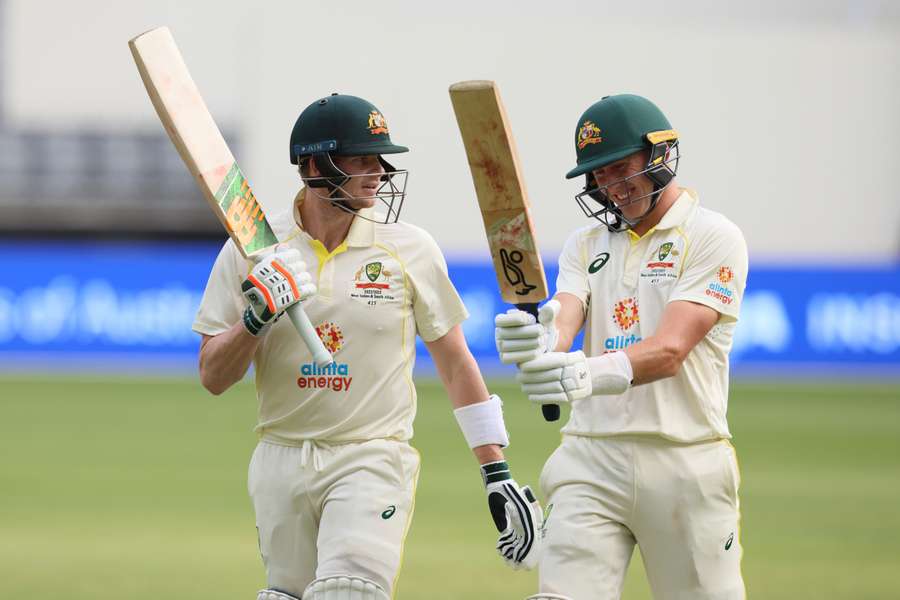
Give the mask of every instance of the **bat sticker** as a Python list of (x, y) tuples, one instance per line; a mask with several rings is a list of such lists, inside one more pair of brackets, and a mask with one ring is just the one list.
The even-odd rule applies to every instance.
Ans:
[(509, 252), (502, 247), (499, 252), (504, 272), (504, 275), (509, 283), (514, 286), (522, 285), (522, 289), (516, 289), (517, 294), (523, 296), (534, 290), (536, 286), (529, 284), (526, 280), (523, 272), (519, 265), (523, 260), (524, 257), (521, 251), (515, 250)]

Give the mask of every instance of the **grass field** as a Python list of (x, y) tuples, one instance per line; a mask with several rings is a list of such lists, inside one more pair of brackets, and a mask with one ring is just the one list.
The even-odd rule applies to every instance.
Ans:
[[(251, 385), (243, 384), (219, 398), (209, 396), (194, 381), (44, 379), (0, 378), (0, 598), (64, 598), (68, 600), (251, 599), (264, 582), (245, 477), (254, 437), (255, 402)], [(744, 384), (733, 388), (730, 417), (742, 470), (744, 573), (751, 599), (884, 599), (900, 597), (900, 386)], [(534, 592), (535, 574), (507, 571), (493, 551), (494, 536), (476, 466), (459, 434), (442, 391), (433, 381), (422, 382), (414, 443), (424, 456), (416, 509), (397, 596), (398, 600), (521, 599)], [(556, 427), (545, 423), (509, 384), (497, 382), (491, 388), (504, 396), (513, 445), (507, 453), (518, 481), (536, 483), (542, 462), (559, 440)], [(636, 555), (623, 597), (630, 600), (650, 598)]]

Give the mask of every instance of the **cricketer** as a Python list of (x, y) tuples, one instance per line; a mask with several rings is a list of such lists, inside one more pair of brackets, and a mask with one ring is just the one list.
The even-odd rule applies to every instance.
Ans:
[[(228, 240), (215, 261), (193, 328), (202, 335), (199, 370), (203, 386), (217, 395), (241, 379), (253, 362), (258, 403), (257, 445), (249, 464), (248, 487), (255, 511), (260, 550), (267, 575), (267, 588), (258, 593), (258, 600), (386, 600), (393, 597), (405, 539), (413, 511), (420, 456), (410, 445), (416, 408), (416, 393), (412, 378), (416, 334), (424, 340), (449, 395), (459, 426), (481, 467), (493, 521), (499, 532), (498, 551), (512, 567), (529, 567), (538, 561), (540, 508), (529, 487), (520, 487), (512, 478), (501, 449), (509, 444), (499, 397), (489, 394), (459, 326), (468, 314), (447, 274), (446, 262), (433, 238), (418, 227), (399, 221), (407, 174), (388, 163), (384, 156), (408, 151), (391, 141), (387, 122), (375, 105), (355, 96), (334, 94), (315, 101), (301, 113), (290, 135), (290, 162), (298, 167), (303, 184), (289, 211), (269, 218), (282, 245), (255, 264), (249, 264)], [(288, 321), (279, 317), (294, 303), (300, 301), (335, 362), (319, 368)]]
[[(496, 340), (502, 362), (518, 364), (517, 376), (527, 397), (535, 403), (572, 403), (561, 443), (545, 464), (539, 481), (548, 505), (539, 562), (539, 592), (532, 600), (611, 600), (620, 598), (627, 567), (636, 544), (639, 548), (654, 597), (658, 600), (737, 600), (746, 597), (740, 567), (742, 549), (739, 534), (738, 468), (726, 417), (729, 377), (728, 358), (748, 271), (747, 249), (741, 230), (722, 215), (701, 206), (696, 192), (676, 186), (679, 137), (659, 108), (648, 100), (636, 95), (612, 95), (588, 107), (577, 123), (574, 139), (577, 162), (566, 178), (585, 176), (586, 186), (575, 198), (588, 217), (597, 221), (572, 233), (560, 257), (556, 296), (540, 308), (539, 323), (529, 314), (514, 310), (496, 317)], [(575, 335), (584, 327), (584, 349), (570, 351)]]

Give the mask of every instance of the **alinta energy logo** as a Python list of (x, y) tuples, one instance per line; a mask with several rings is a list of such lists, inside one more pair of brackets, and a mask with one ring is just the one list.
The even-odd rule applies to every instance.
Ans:
[(639, 324), (640, 320), (637, 299), (633, 297), (629, 297), (615, 303), (613, 310), (613, 321), (622, 331), (624, 335), (619, 335), (606, 338), (604, 342), (604, 347), (606, 351), (610, 352), (623, 349), (628, 346), (641, 341), (641, 336), (633, 333), (629, 335), (629, 331)]
[(721, 283), (726, 285), (732, 281), (734, 276), (733, 270), (727, 266), (723, 266), (718, 269), (717, 277)]
[(733, 270), (727, 266), (721, 266), (718, 270), (716, 276), (717, 281), (711, 282), (705, 292), (706, 295), (718, 300), (725, 305), (731, 305), (734, 301), (734, 292), (726, 285), (733, 280), (734, 276)]
[[(297, 380), (298, 387), (302, 389), (326, 389), (335, 392), (348, 392), (352, 381), (347, 363), (335, 362), (325, 367), (320, 367), (313, 362), (302, 364), (300, 368), (301, 376)], [(344, 346), (344, 338), (341, 328), (333, 322), (324, 322), (316, 327), (316, 331), (328, 351), (334, 356)]]

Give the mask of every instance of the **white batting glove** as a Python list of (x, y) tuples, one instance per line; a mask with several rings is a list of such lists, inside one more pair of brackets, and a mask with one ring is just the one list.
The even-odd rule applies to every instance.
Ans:
[(242, 293), (249, 303), (243, 314), (243, 322), (247, 330), (254, 336), (264, 335), (272, 324), (292, 305), (312, 297), (318, 291), (299, 252), (296, 248), (276, 251), (263, 257), (254, 267), (242, 285)]
[(540, 404), (571, 402), (592, 396), (592, 381), (591, 372), (586, 357), (582, 351), (568, 353), (552, 352), (545, 354), (536, 359), (519, 365), (519, 372), (516, 377), (521, 385), (522, 390), (528, 397), (530, 401)]
[(540, 505), (529, 486), (520, 487), (511, 477), (508, 465), (504, 460), (482, 465), (481, 470), (486, 486), (490, 511), (496, 527), (500, 534), (496, 547), (506, 564), (515, 570), (522, 569), (530, 570), (537, 565), (541, 549), (542, 512)]
[(560, 310), (560, 303), (556, 300), (550, 300), (542, 306), (538, 312), (538, 323), (530, 313), (515, 309), (496, 315), (495, 320), (495, 341), (502, 364), (516, 364), (532, 360), (547, 352), (553, 351), (558, 341), (559, 335), (555, 322)]

